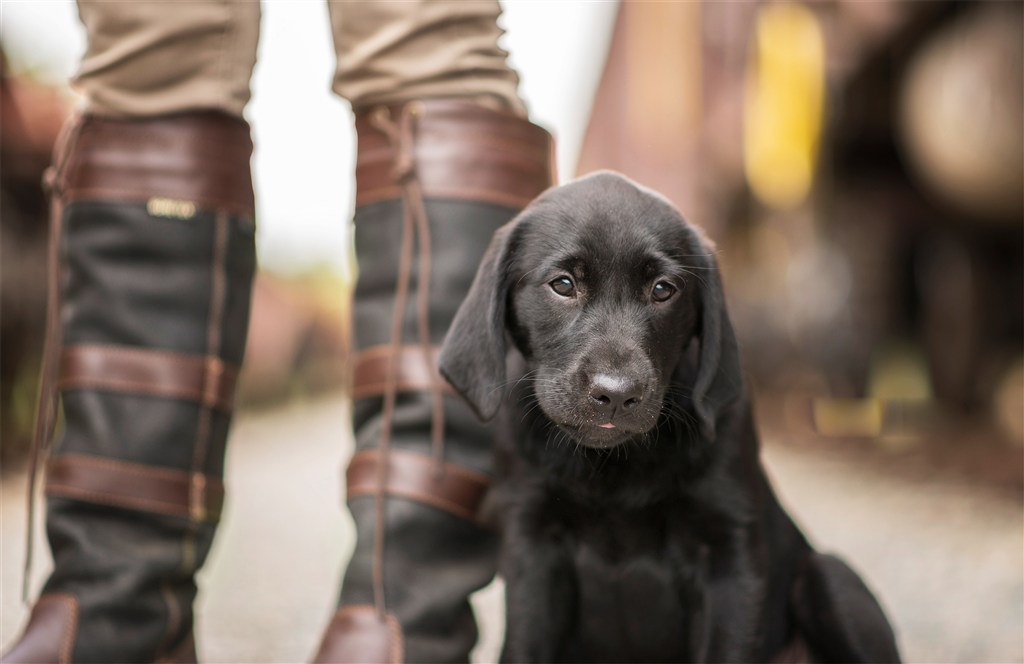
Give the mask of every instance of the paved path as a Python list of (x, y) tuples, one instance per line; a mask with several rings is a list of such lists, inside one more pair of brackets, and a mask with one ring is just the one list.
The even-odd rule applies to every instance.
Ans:
[[(1024, 662), (1024, 515), (1020, 497), (945, 480), (908, 480), (876, 465), (845, 461), (826, 451), (769, 445), (764, 458), (781, 499), (818, 547), (840, 553), (869, 580), (895, 623), (907, 661)], [(202, 662), (302, 662), (310, 657), (333, 606), (341, 564), (351, 546), (352, 527), (341, 510), (340, 468), (351, 447), (344, 400), (332, 398), (238, 418), (228, 459), (230, 494), (222, 529), (201, 580), (198, 636)], [(25, 614), (19, 599), (24, 525), (24, 476), (4, 476), (0, 498), (0, 642), (7, 644), (17, 633)], [(494, 661), (500, 645), (502, 617), (500, 588), (494, 585), (475, 598), (484, 633), (474, 661)], [(48, 565), (40, 527), (40, 559), (36, 564), (33, 589), (38, 590)]]

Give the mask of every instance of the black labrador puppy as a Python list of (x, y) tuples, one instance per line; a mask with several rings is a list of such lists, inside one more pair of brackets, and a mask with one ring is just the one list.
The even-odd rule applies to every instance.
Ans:
[(759, 444), (712, 246), (666, 199), (614, 173), (599, 173), (545, 193), (495, 235), (470, 291), (455, 318), (440, 354), (440, 371), (483, 419), (491, 419), (501, 406), (498, 485), (503, 535), (501, 570), (507, 585), (507, 630), (503, 661), (777, 661), (795, 657), (827, 662), (899, 660), (894, 635), (879, 604), (859, 577), (839, 559), (815, 552), (777, 502), (759, 460)]

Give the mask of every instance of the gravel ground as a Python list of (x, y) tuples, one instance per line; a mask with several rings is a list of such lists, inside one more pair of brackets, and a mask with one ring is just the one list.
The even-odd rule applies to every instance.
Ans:
[[(780, 498), (819, 548), (842, 554), (862, 575), (880, 598), (895, 626), (907, 662), (1024, 662), (1024, 513), (1020, 492), (970, 483), (946, 475), (908, 477), (876, 459), (866, 462), (826, 447), (767, 445), (764, 457)], [(299, 662), (309, 660), (334, 604), (341, 565), (351, 548), (352, 526), (341, 509), (341, 466), (351, 447), (344, 399), (331, 398), (238, 417), (229, 454), (229, 500), (218, 540), (202, 575), (197, 634), (201, 662)], [(27, 612), (20, 600), (20, 574), (24, 544), (24, 475), (4, 474), (0, 495), (0, 641), (7, 645), (17, 634)], [(497, 659), (503, 622), (500, 585), (494, 584), (474, 597), (483, 635), (473, 660), (486, 663)], [(39, 555), (33, 575), (33, 591), (37, 593), (48, 566), (41, 527), (37, 529)]]

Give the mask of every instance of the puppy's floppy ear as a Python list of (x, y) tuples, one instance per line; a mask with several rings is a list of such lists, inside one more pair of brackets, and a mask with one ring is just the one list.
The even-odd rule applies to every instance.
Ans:
[(714, 440), (716, 436), (716, 422), (720, 411), (740, 396), (743, 388), (738, 347), (727, 309), (719, 269), (712, 250), (707, 241), (701, 240), (701, 245), (705, 252), (698, 280), (702, 305), (698, 365), (692, 393), (692, 400), (703, 436), (708, 440)]
[(506, 300), (508, 296), (508, 274), (511, 258), (511, 235), (516, 219), (497, 230), (484, 255), (468, 294), (460, 306), (446, 335), (440, 352), (439, 365), (440, 373), (468, 403), (482, 420), (490, 420), (498, 410), (506, 377), (506, 351), (505, 334)]

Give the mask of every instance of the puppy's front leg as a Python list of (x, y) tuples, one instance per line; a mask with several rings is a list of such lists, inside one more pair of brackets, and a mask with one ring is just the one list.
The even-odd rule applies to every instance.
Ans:
[(506, 636), (501, 661), (505, 663), (534, 662), (551, 662), (563, 659), (576, 604), (575, 580), (567, 552), (558, 542), (527, 537), (521, 530), (515, 533), (506, 532), (502, 554), (501, 569), (506, 582)]

